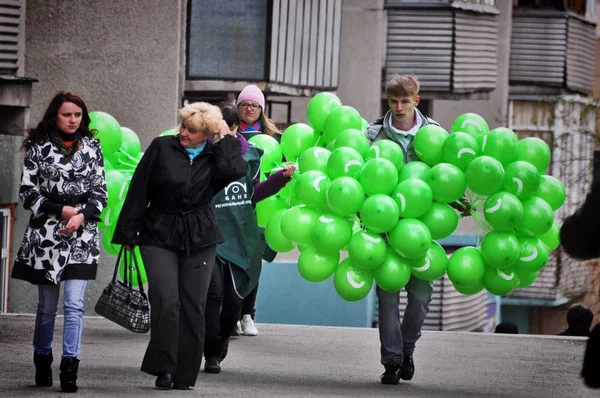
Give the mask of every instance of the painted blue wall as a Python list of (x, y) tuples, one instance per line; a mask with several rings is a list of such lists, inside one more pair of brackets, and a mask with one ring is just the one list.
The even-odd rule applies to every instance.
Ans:
[(296, 262), (278, 262), (268, 263), (264, 262), (257, 299), (256, 321), (262, 323), (356, 327), (371, 327), (375, 314), (376, 295), (374, 287), (366, 298), (357, 302), (348, 302), (339, 297), (334, 288), (332, 277), (322, 283), (312, 283), (305, 280), (299, 275)]

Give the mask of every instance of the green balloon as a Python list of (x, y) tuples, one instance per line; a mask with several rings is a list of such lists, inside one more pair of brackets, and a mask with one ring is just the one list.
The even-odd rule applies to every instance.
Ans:
[(448, 132), (441, 127), (433, 124), (429, 124), (420, 128), (415, 135), (413, 142), (413, 147), (417, 155), (422, 161), (431, 166), (435, 165), (442, 162), (442, 150), (444, 142), (449, 135)]
[(409, 179), (419, 179), (425, 181), (428, 173), (431, 168), (426, 164), (422, 162), (418, 161), (413, 161), (407, 163), (399, 169), (399, 183)]
[(482, 291), (484, 288), (483, 284), (480, 282), (470, 287), (463, 287), (455, 284), (453, 285), (455, 289), (455, 290), (464, 295), (474, 295)]
[(365, 199), (365, 193), (361, 184), (355, 179), (348, 177), (339, 177), (331, 182), (327, 191), (327, 203), (332, 212), (343, 217), (347, 217), (359, 211), (362, 206)]
[(116, 119), (109, 114), (104, 112), (97, 111), (89, 113), (90, 120), (89, 129), (92, 130), (97, 130), (95, 136), (100, 142), (103, 155), (113, 163), (117, 163), (117, 156), (122, 144), (122, 134), (120, 126)]
[(413, 275), (422, 280), (431, 281), (441, 278), (446, 273), (448, 264), (448, 257), (442, 246), (436, 242), (431, 242), (425, 256), (414, 259), (407, 259), (408, 264), (411, 265)]
[(282, 153), (288, 161), (296, 162), (302, 153), (309, 148), (314, 147), (318, 139), (318, 135), (313, 128), (306, 124), (302, 123), (295, 123), (285, 129), (281, 137), (281, 145)]
[(479, 155), (479, 145), (475, 139), (467, 133), (458, 132), (449, 135), (445, 141), (442, 148), (442, 162), (452, 164), (464, 171), (467, 167), (469, 163)]
[(360, 130), (362, 127), (362, 119), (358, 111), (352, 107), (348, 106), (342, 106), (332, 111), (327, 117), (324, 124), (323, 131), (326, 138), (329, 142), (334, 141), (342, 131), (349, 129), (356, 129)]
[(523, 138), (516, 146), (515, 160), (518, 160), (528, 162), (532, 164), (536, 167), (540, 174), (545, 174), (546, 171), (550, 163), (551, 155), (551, 151), (547, 143), (540, 138), (534, 137)]
[(523, 222), (520, 225), (521, 228), (536, 235), (540, 235), (545, 233), (552, 228), (554, 221), (554, 214), (549, 204), (542, 199), (535, 196), (522, 201), (524, 210)]
[(112, 170), (115, 170), (114, 165), (107, 159), (103, 159), (105, 172)]
[(99, 228), (105, 230), (112, 227), (113, 228), (115, 227), (119, 217), (122, 207), (122, 203), (117, 203), (117, 204), (105, 207), (102, 211), (99, 217), (101, 220), (102, 228)]
[(178, 133), (178, 129), (169, 129), (164, 131), (158, 136), (170, 136), (174, 135)]
[(257, 222), (259, 226), (264, 228), (275, 213), (281, 210), (286, 210), (287, 206), (281, 197), (277, 195), (273, 195), (257, 203), (255, 211), (256, 211)]
[(405, 259), (402, 258), (391, 250), (388, 250), (385, 259), (381, 265), (373, 271), (373, 276), (378, 286), (385, 291), (394, 292), (398, 291), (404, 288), (410, 279), (412, 269)]
[(501, 127), (492, 130), (482, 138), (482, 154), (496, 159), (504, 165), (511, 163), (514, 160), (516, 152), (516, 147), (519, 141), (518, 136), (511, 130), (507, 128)]
[(346, 147), (340, 147), (332, 151), (327, 163), (327, 173), (332, 180), (336, 179), (343, 176), (346, 176), (354, 178), (358, 178), (364, 164), (364, 161), (361, 155), (354, 149)]
[(422, 216), (429, 211), (433, 202), (433, 194), (431, 189), (426, 182), (418, 179), (409, 179), (398, 184), (392, 193), (392, 198), (397, 204), (402, 218), (417, 218)]
[(327, 189), (331, 181), (327, 175), (319, 171), (308, 171), (298, 175), (296, 182), (296, 197), (305, 205), (318, 209), (322, 208), (326, 203), (326, 195)]
[(463, 196), (467, 187), (466, 183), (465, 174), (456, 166), (446, 163), (441, 163), (432, 167), (426, 178), (426, 183), (430, 186), (433, 195), (433, 199), (439, 202), (446, 203), (454, 202)]
[(281, 228), (281, 221), (283, 216), (287, 209), (283, 209), (274, 213), (269, 221), (266, 226), (265, 231), (265, 238), (267, 243), (271, 249), (277, 252), (282, 253), (288, 252), (294, 249), (294, 244), (287, 238), (284, 235)]
[(451, 256), (448, 263), (447, 272), (449, 278), (453, 285), (465, 288), (480, 285), (485, 271), (485, 264), (480, 250), (474, 247), (462, 247), (455, 251)]
[(364, 159), (367, 154), (369, 150), (370, 146), (369, 140), (361, 130), (355, 129), (347, 129), (339, 133), (339, 134), (335, 141), (335, 148), (345, 147), (349, 147), (355, 149)]
[(487, 265), (495, 268), (502, 269), (513, 266), (519, 257), (520, 251), (520, 246), (517, 237), (512, 233), (500, 231), (492, 230), (484, 236), (481, 245), (481, 254)]
[(540, 183), (537, 189), (533, 195), (538, 197), (544, 200), (551, 206), (554, 211), (558, 210), (563, 204), (566, 198), (566, 191), (564, 186), (561, 181), (554, 177), (549, 175), (540, 175)]
[(481, 195), (491, 195), (500, 190), (504, 183), (505, 173), (503, 166), (498, 160), (488, 156), (479, 156), (471, 162), (468, 166), (465, 174), (467, 186), (474, 192)]
[(388, 139), (383, 139), (373, 143), (368, 151), (365, 159), (368, 160), (377, 158), (381, 158), (386, 159), (393, 163), (397, 170), (400, 170), (404, 163), (404, 154), (402, 148), (396, 143)]
[[(334, 141), (329, 142), (325, 145), (325, 149), (329, 150), (330, 152), (336, 149), (336, 140), (332, 140)], [(320, 136), (323, 137), (325, 136)], [(323, 141), (324, 143), (324, 140)]]
[(107, 207), (114, 206), (118, 204), (123, 202), (124, 198), (122, 191), (122, 189), (126, 181), (125, 175), (121, 172), (116, 170), (111, 170), (106, 172), (105, 171), (105, 176), (107, 188), (108, 197), (107, 202)]
[(279, 191), (278, 196), (281, 198), (288, 208), (289, 208), (303, 204), (298, 199), (296, 193), (296, 182), (293, 180), (291, 180)]
[(482, 283), (486, 290), (490, 293), (497, 296), (504, 296), (510, 293), (517, 286), (518, 280), (513, 268), (499, 269), (491, 267), (487, 267), (484, 275), (482, 279)]
[(309, 102), (307, 109), (307, 119), (312, 127), (317, 131), (323, 131), (326, 118), (332, 111), (342, 106), (342, 102), (335, 94), (328, 92), (322, 92), (315, 95)]
[(121, 247), (120, 245), (114, 244), (112, 242), (113, 237), (114, 233), (114, 227), (110, 227), (105, 230), (102, 235), (102, 245), (106, 252), (111, 255), (116, 256), (118, 255)]
[(560, 226), (555, 220), (552, 226), (547, 232), (538, 235), (538, 238), (548, 247), (550, 251), (557, 249), (560, 244)]
[[(133, 255), (137, 261), (138, 266), (139, 270), (139, 274), (142, 284), (145, 284), (147, 281), (147, 276), (144, 265), (142, 257), (140, 251), (139, 246), (136, 246)], [(123, 254), (125, 255), (129, 255), (128, 261), (128, 265), (131, 271), (131, 274), (128, 274), (128, 279), (131, 278), (132, 282), (132, 286), (136, 287), (139, 286), (138, 273), (136, 269), (132, 259), (131, 260), (132, 255), (128, 253)], [(125, 260), (126, 259), (122, 258), (119, 269), (120, 276), (123, 281), (125, 277)]]
[(485, 218), (494, 229), (501, 231), (511, 231), (519, 225), (523, 218), (523, 206), (520, 200), (513, 194), (506, 192), (498, 192), (486, 199), (484, 206), (484, 214)]
[(282, 163), (282, 150), (278, 141), (274, 138), (266, 134), (257, 134), (248, 140), (248, 141), (264, 151), (263, 156), (262, 154), (260, 169), (265, 173), (269, 173), (273, 168), (280, 167)]
[(517, 287), (520, 288), (525, 288), (531, 286), (535, 281), (538, 275), (538, 272), (523, 272), (515, 270), (515, 273), (518, 279), (518, 282)]
[(318, 171), (326, 173), (327, 169), (327, 162), (331, 154), (329, 150), (319, 147), (312, 147), (303, 152), (298, 161), (298, 165), (300, 173), (304, 173), (308, 171)]
[(516, 161), (509, 164), (505, 167), (505, 181), (502, 190), (514, 194), (520, 199), (525, 199), (531, 197), (538, 188), (540, 180), (540, 175), (537, 169), (530, 163), (522, 161)]
[(293, 242), (300, 243), (312, 243), (312, 230), (320, 214), (318, 210), (305, 206), (296, 206), (287, 210), (283, 215), (281, 219), (281, 230), (284, 236)]
[(398, 184), (398, 171), (391, 161), (383, 158), (375, 158), (367, 161), (360, 172), (358, 179), (365, 191), (368, 196), (379, 194), (389, 195)]
[(425, 224), (418, 220), (414, 219), (401, 219), (390, 232), (389, 237), (389, 244), (395, 249), (397, 253), (406, 258), (410, 259), (414, 259), (425, 256), (431, 245), (431, 235), (429, 230)]
[(450, 206), (448, 204), (433, 202), (430, 208), (423, 216), (419, 217), (419, 221), (423, 222), (430, 231), (432, 239), (437, 240), (445, 238), (451, 235), (457, 228), (459, 220), (458, 213)]
[(350, 240), (353, 233), (351, 224), (346, 218), (333, 214), (328, 214), (324, 215), (321, 215), (315, 223), (312, 233), (312, 242), (316, 248), (323, 252), (337, 252), (346, 247)]
[(122, 143), (120, 148), (120, 152), (123, 152), (132, 157), (136, 159), (141, 150), (141, 144), (139, 138), (135, 132), (130, 129), (126, 127), (121, 127)]
[(362, 125), (361, 129), (364, 133), (365, 132), (367, 131), (369, 126), (369, 122), (366, 119), (362, 118), (361, 117), (362, 121)]
[(334, 274), (334, 287), (339, 296), (344, 300), (353, 302), (358, 301), (366, 297), (372, 289), (373, 283), (373, 276), (371, 271), (358, 268), (355, 266), (350, 258), (346, 258), (339, 265)]
[(352, 236), (348, 245), (348, 254), (351, 259), (355, 267), (368, 270), (373, 270), (382, 264), (386, 256), (387, 250), (386, 244), (382, 237), (373, 232), (367, 231), (359, 231)]
[(549, 256), (549, 252), (547, 246), (539, 239), (534, 237), (520, 236), (518, 238), (520, 246), (520, 252), (519, 257), (514, 266), (515, 270), (521, 272), (536, 272), (542, 269), (547, 263)]
[(310, 282), (321, 282), (326, 280), (334, 274), (338, 266), (340, 256), (339, 252), (322, 252), (312, 245), (308, 245), (301, 253), (298, 259), (298, 270), (301, 276), (306, 280)]
[(478, 141), (489, 132), (489, 128), (487, 123), (484, 118), (474, 113), (466, 113), (459, 116), (454, 122), (451, 128), (451, 133), (462, 132), (469, 134), (474, 137)]
[(399, 211), (398, 206), (392, 198), (386, 195), (381, 194), (377, 194), (367, 198), (364, 202), (360, 210), (360, 217), (365, 227), (369, 230), (378, 233), (382, 233), (390, 231), (397, 223), (399, 219)]

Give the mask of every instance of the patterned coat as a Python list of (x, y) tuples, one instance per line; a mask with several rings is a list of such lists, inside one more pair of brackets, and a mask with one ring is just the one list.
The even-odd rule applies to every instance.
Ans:
[(67, 222), (58, 215), (44, 212), (42, 202), (49, 200), (60, 205), (70, 205), (81, 211), (90, 204), (98, 210), (93, 213), (99, 214), (106, 205), (107, 195), (103, 158), (98, 140), (83, 137), (79, 148), (69, 162), (50, 141), (34, 144), (28, 148), (25, 155), (22, 179), (20, 187), (20, 196), (25, 209), (31, 210), (32, 214), (13, 267), (12, 277), (25, 280), (35, 284), (58, 284), (61, 280), (76, 279), (95, 279), (100, 249), (100, 241), (96, 217), (90, 217), (84, 221), (78, 231), (69, 234), (59, 233), (58, 229), (66, 227)]

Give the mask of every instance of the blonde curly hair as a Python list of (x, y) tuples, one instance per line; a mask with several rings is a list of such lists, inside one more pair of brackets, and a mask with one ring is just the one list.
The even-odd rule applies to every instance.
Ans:
[(181, 121), (180, 128), (182, 127), (184, 122), (190, 127), (198, 131), (204, 132), (207, 135), (214, 135), (221, 129), (223, 117), (219, 107), (210, 104), (205, 102), (198, 102), (190, 103), (186, 101), (180, 110), (178, 116)]

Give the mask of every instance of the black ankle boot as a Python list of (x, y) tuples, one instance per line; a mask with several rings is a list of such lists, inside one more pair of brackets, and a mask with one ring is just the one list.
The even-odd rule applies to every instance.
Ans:
[(51, 365), (53, 360), (52, 352), (46, 355), (41, 355), (34, 351), (34, 363), (36, 368), (35, 383), (38, 386), (52, 386), (53, 382)]
[(79, 360), (75, 358), (62, 358), (60, 366), (60, 373), (61, 391), (69, 393), (78, 391), (78, 387), (76, 383)]

